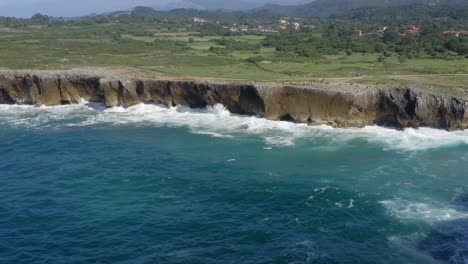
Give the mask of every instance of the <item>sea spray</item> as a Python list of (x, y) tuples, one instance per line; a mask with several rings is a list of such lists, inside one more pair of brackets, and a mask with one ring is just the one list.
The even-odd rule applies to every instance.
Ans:
[(209, 106), (203, 109), (193, 109), (182, 106), (168, 108), (160, 105), (146, 104), (140, 104), (127, 108), (120, 107), (106, 108), (98, 104), (83, 103), (79, 105), (43, 107), (8, 105), (0, 105), (0, 123), (9, 125), (22, 126), (39, 129), (50, 126), (86, 126), (107, 124), (117, 126), (159, 126), (186, 127), (194, 133), (209, 135), (219, 137), (233, 138), (240, 134), (254, 134), (262, 136), (267, 145), (277, 147), (293, 147), (298, 139), (311, 139), (322, 137), (337, 139), (342, 142), (360, 139), (373, 143), (380, 144), (387, 150), (394, 150), (413, 151), (468, 144), (468, 131), (458, 131), (450, 132), (442, 130), (427, 128), (414, 129), (410, 128), (400, 131), (388, 128), (373, 126), (361, 128), (333, 128), (325, 125), (313, 126), (282, 121), (272, 121), (257, 117), (251, 117), (232, 114), (222, 105)]

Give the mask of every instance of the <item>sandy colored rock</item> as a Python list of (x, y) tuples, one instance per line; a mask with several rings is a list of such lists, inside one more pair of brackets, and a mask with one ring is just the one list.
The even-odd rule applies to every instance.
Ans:
[(147, 79), (130, 79), (67, 73), (45, 73), (5, 72), (0, 74), (0, 103), (7, 104), (57, 105), (78, 103), (82, 100), (104, 103), (107, 107), (122, 106), (127, 107), (140, 103), (155, 103), (169, 106), (184, 105), (194, 108), (202, 108), (210, 105), (223, 104), (231, 113), (262, 116), (270, 119), (312, 124), (326, 124), (338, 127), (359, 127), (370, 125), (391, 126), (399, 129), (407, 127), (419, 127), (423, 126), (451, 130), (468, 128), (467, 109), (467, 102), (465, 98), (456, 98), (432, 94), (413, 89), (393, 87), (367, 88), (337, 86), (320, 84), (309, 84), (300, 86), (264, 83), (242, 83), (203, 81)]

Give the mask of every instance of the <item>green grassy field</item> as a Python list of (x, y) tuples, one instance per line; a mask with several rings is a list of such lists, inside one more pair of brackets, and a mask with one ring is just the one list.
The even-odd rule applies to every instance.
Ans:
[[(196, 32), (163, 32), (149, 24), (125, 25), (121, 26), (101, 24), (92, 26), (70, 27), (29, 27), (18, 29), (0, 28), (0, 69), (25, 69), (58, 70), (86, 67), (128, 67), (157, 72), (171, 76), (207, 77), (230, 79), (243, 79), (261, 81), (300, 81), (324, 78), (340, 79), (344, 81), (369, 84), (378, 84), (391, 82), (410, 83), (454, 89), (460, 87), (465, 88), (468, 78), (468, 59), (453, 59), (449, 60), (433, 59), (420, 59), (408, 60), (403, 63), (399, 62), (395, 54), (381, 62), (377, 61), (379, 54), (353, 54), (349, 56), (342, 54), (311, 58), (299, 57), (277, 53), (273, 48), (262, 48), (257, 51), (245, 51), (239, 50), (222, 54), (211, 52), (210, 47), (225, 48), (214, 41), (221, 36), (201, 36)], [(263, 40), (264, 36), (245, 35), (226, 38), (251, 44), (258, 44)], [(259, 56), (263, 58), (255, 63), (246, 61), (246, 59)], [(138, 30), (147, 32), (143, 37), (133, 33)], [(166, 41), (157, 45), (153, 44), (158, 41)]]

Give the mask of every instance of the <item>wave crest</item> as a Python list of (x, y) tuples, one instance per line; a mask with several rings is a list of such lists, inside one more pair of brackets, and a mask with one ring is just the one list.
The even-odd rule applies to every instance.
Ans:
[(304, 140), (316, 140), (320, 138), (327, 138), (326, 144), (330, 145), (331, 149), (335, 146), (340, 146), (354, 140), (363, 140), (364, 143), (379, 144), (386, 150), (395, 150), (416, 151), (463, 144), (468, 144), (468, 131), (449, 132), (430, 128), (408, 129), (403, 131), (373, 126), (361, 128), (334, 128), (327, 126), (309, 126), (305, 124), (298, 124), (282, 121), (272, 121), (257, 117), (240, 116), (232, 114), (222, 105), (209, 106), (203, 109), (193, 109), (183, 106), (169, 108), (159, 105), (139, 104), (129, 108), (117, 107), (106, 109), (101, 105), (91, 104), (84, 102), (82, 104), (74, 105), (47, 107), (42, 107), (11, 105), (0, 105), (0, 123), (12, 126), (34, 128), (41, 128), (53, 126), (88, 126), (105, 124), (119, 126), (125, 125), (187, 127), (194, 133), (224, 138), (232, 138), (245, 133), (259, 135), (269, 147), (290, 147), (295, 145), (299, 139)]

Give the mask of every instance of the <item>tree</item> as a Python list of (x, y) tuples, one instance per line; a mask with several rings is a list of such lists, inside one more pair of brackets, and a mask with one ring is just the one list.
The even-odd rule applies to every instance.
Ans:
[(398, 62), (399, 60), (400, 64), (404, 64), (402, 63), (406, 62), (406, 59), (401, 53), (398, 57)]
[(39, 23), (47, 23), (49, 20), (50, 19), (49, 16), (38, 13), (37, 13), (31, 17), (32, 20)]
[(387, 28), (384, 32), (382, 39), (384, 43), (396, 43), (400, 42), (401, 38), (401, 37), (399, 33), (396, 29), (392, 27), (393, 28)]
[(444, 46), (449, 50), (454, 52), (461, 53), (462, 47), (462, 46), (458, 38), (454, 36), (448, 36), (448, 40), (445, 44)]

